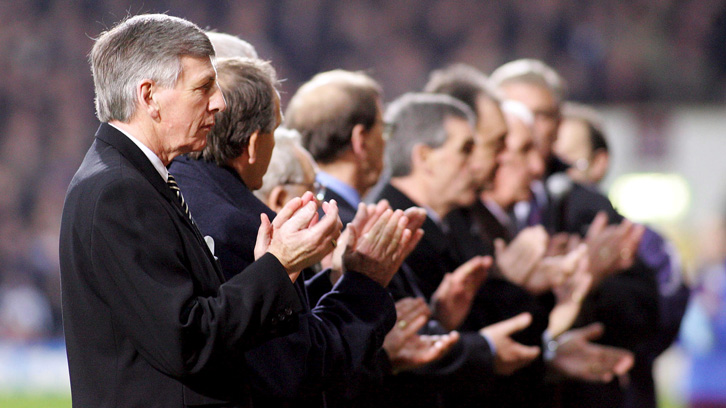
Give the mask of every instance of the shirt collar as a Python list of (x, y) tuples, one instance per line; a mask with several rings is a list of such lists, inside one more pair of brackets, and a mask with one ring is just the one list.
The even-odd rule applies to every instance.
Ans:
[(316, 175), (316, 181), (320, 184), (333, 191), (339, 195), (355, 209), (361, 201), (359, 193), (352, 187), (326, 172), (319, 170)]
[(167, 182), (169, 173), (167, 168), (163, 164), (159, 157), (150, 149), (135, 137), (129, 133), (110, 123), (108, 124), (113, 127), (122, 133), (130, 139), (134, 143), (135, 143), (149, 160), (165, 182)]

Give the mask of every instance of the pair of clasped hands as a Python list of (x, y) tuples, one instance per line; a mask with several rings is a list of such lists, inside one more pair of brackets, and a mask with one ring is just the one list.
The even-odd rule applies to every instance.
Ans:
[[(422, 225), (426, 218), (425, 210), (415, 207), (405, 210), (392, 210), (388, 202), (383, 200), (376, 204), (360, 204), (353, 220), (341, 234), (342, 225), (335, 200), (321, 203), (325, 217), (318, 218), (318, 204), (311, 192), (306, 192), (303, 196), (289, 201), (271, 223), (266, 215), (262, 214), (255, 249), (255, 259), (268, 252), (279, 260), (293, 282), (298, 278), (302, 270), (318, 263), (331, 268), (331, 280), (334, 284), (345, 271), (355, 271), (386, 287), (405, 259), (417, 245), (423, 235)], [(395, 371), (415, 368), (440, 358), (459, 340), (457, 331), (442, 335), (418, 335), (418, 330), (424, 326), (431, 312), (421, 299), (406, 298), (395, 303), (399, 322), (408, 320), (410, 324), (396, 324), (385, 338), (384, 347)]]

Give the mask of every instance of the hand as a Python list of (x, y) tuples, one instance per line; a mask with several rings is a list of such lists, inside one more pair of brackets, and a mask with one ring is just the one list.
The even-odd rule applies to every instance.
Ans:
[(587, 259), (587, 248), (586, 244), (581, 244), (564, 255), (550, 256), (545, 257), (538, 263), (528, 279), (521, 285), (532, 294), (539, 295), (555, 287), (560, 285), (573, 274), (581, 263)]
[(480, 330), (481, 334), (489, 338), (494, 344), (496, 351), (494, 367), (496, 373), (502, 375), (509, 375), (530, 363), (540, 354), (540, 348), (535, 346), (526, 346), (512, 340), (510, 336), (514, 333), (520, 331), (529, 326), (532, 320), (531, 314), (527, 313), (523, 313), (511, 318), (486, 327)]
[[(424, 232), (420, 229), (414, 232), (407, 228), (409, 220), (402, 210), (392, 211), (389, 207), (379, 216), (367, 217), (364, 227), (362, 235), (359, 228), (352, 222), (345, 228), (350, 230), (343, 256), (343, 269), (356, 271), (367, 276), (385, 287), (397, 271), (404, 259), (410, 253), (421, 238)], [(359, 211), (368, 211), (362, 209), (366, 206), (360, 206)]]
[(600, 211), (594, 219), (587, 232), (585, 240), (588, 246), (588, 254), (590, 261), (591, 272), (593, 276), (593, 286), (596, 286), (606, 277), (630, 267), (635, 259), (637, 249), (645, 229), (642, 225), (635, 224), (625, 219), (618, 225), (607, 226), (607, 215)]
[(459, 340), (459, 335), (456, 331), (445, 335), (418, 335), (417, 333), (426, 323), (430, 315), (430, 311), (423, 300), (419, 298), (405, 298), (396, 302), (397, 319), (396, 324), (384, 339), (383, 348), (388, 355), (392, 365), (394, 373), (419, 367), (441, 358)]
[(468, 261), (451, 273), (447, 273), (433, 295), (431, 300), (434, 316), (448, 330), (456, 329), (461, 325), (469, 313), (475, 295), (483, 282), (492, 263), (491, 257), (476, 256)]
[(549, 318), (549, 322), (547, 330), (552, 337), (556, 338), (570, 328), (576, 318), (579, 314), (581, 309), (582, 303), (591, 287), (592, 281), (592, 276), (589, 272), (588, 263), (588, 259), (583, 252), (577, 264), (575, 271), (560, 284), (553, 287), (553, 291), (557, 300), (555, 306), (550, 313)]
[(624, 377), (634, 364), (634, 356), (630, 351), (613, 347), (600, 345), (590, 342), (602, 336), (605, 327), (599, 323), (594, 323), (585, 327), (569, 331), (560, 336), (558, 340), (559, 345), (551, 362), (552, 366), (564, 375), (581, 380), (593, 382), (610, 382), (615, 376)]
[(544, 255), (547, 248), (548, 240), (548, 234), (542, 226), (533, 226), (525, 229), (520, 232), (509, 245), (506, 245), (503, 240), (499, 239), (495, 240), (495, 260), (498, 268), (504, 276), (511, 282), (518, 285), (522, 285)]
[(271, 224), (263, 214), (255, 250), (256, 255), (264, 250), (276, 256), (294, 282), (301, 270), (317, 263), (328, 253), (332, 251), (335, 246), (334, 242), (339, 237), (342, 224), (339, 219), (337, 206), (334, 200), (321, 205), (326, 216), (318, 223), (317, 205), (313, 198), (312, 193), (306, 192), (302, 198), (294, 198), (286, 204)]

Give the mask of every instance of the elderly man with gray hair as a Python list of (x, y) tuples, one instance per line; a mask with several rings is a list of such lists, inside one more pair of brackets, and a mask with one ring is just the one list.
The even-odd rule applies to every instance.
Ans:
[(310, 225), (317, 208), (300, 200), (285, 208), (289, 215), (277, 221), (274, 235), (270, 223), (263, 223), (256, 246), (257, 260), (228, 281), (199, 230), (179, 187), (166, 168), (176, 156), (204, 149), (207, 135), (215, 123), (215, 114), (226, 109), (213, 63), (214, 50), (207, 36), (196, 25), (179, 18), (159, 14), (130, 17), (97, 38), (90, 57), (96, 95), (96, 111), (101, 124), (94, 141), (68, 189), (61, 223), (60, 256), (64, 326), (74, 407), (239, 405), (236, 393), (244, 364), (244, 352), (275, 337), (294, 331), (303, 306), (293, 283), (300, 269), (319, 261), (331, 248), (340, 231), (335, 206), (328, 207), (330, 220)]
[[(472, 155), (476, 145), (474, 113), (465, 104), (449, 96), (433, 94), (406, 94), (392, 103), (386, 111), (385, 118), (389, 134), (386, 152), (387, 161), (390, 166), (390, 177), (374, 190), (374, 199), (387, 199), (393, 208), (404, 208), (416, 204), (427, 209), (427, 217), (423, 225), (425, 235), (392, 282), (391, 291), (395, 297), (421, 296), (433, 305), (432, 322), (426, 330), (450, 330), (459, 327), (468, 314), (473, 293), (467, 293), (463, 302), (437, 301), (455, 276), (469, 276), (466, 286), (478, 287), (491, 263), (491, 258), (478, 256), (468, 260), (462, 259), (454, 252), (445, 236), (446, 226), (442, 221), (449, 212), (461, 206), (470, 205), (476, 198), (478, 178), (472, 170)], [(523, 314), (475, 331), (462, 331), (459, 343), (441, 360), (408, 375), (401, 375), (393, 379), (385, 407), (404, 403), (416, 406), (459, 406), (476, 403), (484, 390), (491, 385), (494, 374), (510, 374), (533, 360), (539, 353), (538, 347), (528, 347), (513, 341), (510, 335), (530, 325), (531, 315)]]

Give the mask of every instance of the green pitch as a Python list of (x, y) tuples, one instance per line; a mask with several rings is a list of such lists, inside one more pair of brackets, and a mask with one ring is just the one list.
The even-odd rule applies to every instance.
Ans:
[(0, 407), (7, 408), (71, 408), (71, 400), (70, 395), (42, 395), (20, 394), (0, 394)]

